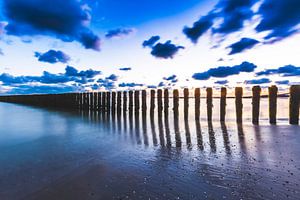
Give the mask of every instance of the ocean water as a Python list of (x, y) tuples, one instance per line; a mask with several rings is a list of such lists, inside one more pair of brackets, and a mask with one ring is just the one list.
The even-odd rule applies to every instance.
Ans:
[(193, 99), (190, 99), (189, 115), (188, 120), (184, 118), (181, 99), (178, 120), (174, 118), (171, 98), (169, 111), (160, 114), (155, 110), (154, 115), (139, 113), (122, 113), (119, 117), (104, 113), (81, 111), (62, 111), (5, 103), (0, 103), (0, 199), (8, 200), (15, 199), (295, 199), (299, 198), (300, 170), (300, 126), (288, 126), (288, 98), (278, 98), (278, 125), (274, 126), (268, 125), (268, 104), (267, 99), (262, 99), (260, 116), (261, 120), (259, 126), (251, 126), (251, 99), (243, 99), (244, 107), (243, 124), (238, 126), (235, 122), (235, 114), (234, 99), (227, 99), (227, 114), (225, 123), (219, 123), (219, 100), (214, 98), (213, 123), (206, 122), (206, 110), (205, 99), (201, 99), (201, 112), (199, 121), (195, 120)]

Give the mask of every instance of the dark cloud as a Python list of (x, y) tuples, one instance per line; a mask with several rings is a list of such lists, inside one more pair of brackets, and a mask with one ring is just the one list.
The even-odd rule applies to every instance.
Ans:
[(163, 80), (170, 81), (176, 80), (177, 78), (177, 76), (176, 75), (172, 75), (168, 77), (164, 77)]
[(194, 23), (192, 27), (185, 26), (183, 30), (183, 32), (193, 43), (197, 43), (198, 39), (213, 26), (213, 23), (215, 16), (216, 15), (210, 14), (209, 15), (202, 17), (197, 21)]
[(132, 83), (121, 83), (120, 82), (119, 87), (140, 87), (144, 86), (144, 84)]
[(131, 71), (133, 69), (129, 67), (127, 68), (119, 68), (120, 71)]
[(106, 77), (107, 80), (116, 81), (118, 80), (118, 76), (114, 74), (109, 75), (111, 76)]
[(222, 80), (214, 82), (216, 84), (221, 85), (225, 85), (229, 83), (229, 81), (227, 80)]
[(246, 20), (251, 19), (251, 18), (254, 14), (251, 8), (256, 2), (259, 2), (256, 0), (220, 0), (216, 7), (216, 8), (221, 10), (218, 14), (217, 12), (217, 18), (222, 18), (223, 20), (219, 27), (213, 30), (214, 33), (228, 34), (239, 30), (243, 27), (245, 19)]
[(291, 82), (288, 80), (283, 80), (281, 81), (276, 81), (275, 83), (279, 85), (287, 85)]
[(142, 47), (148, 47), (152, 48), (154, 44), (158, 42), (160, 40), (160, 36), (152, 36), (149, 40), (145, 40), (142, 45), (144, 46)]
[(247, 62), (243, 62), (242, 64), (233, 66), (232, 67), (228, 66), (222, 66), (215, 68), (209, 69), (208, 71), (200, 73), (196, 73), (191, 77), (197, 80), (207, 80), (213, 77), (220, 78), (228, 77), (229, 76), (233, 75), (237, 75), (241, 73), (242, 72), (253, 72), (257, 66), (251, 63)]
[(60, 62), (63, 63), (67, 63), (70, 59), (70, 57), (62, 51), (50, 50), (44, 53), (36, 52), (35, 53), (35, 57), (37, 57), (40, 62), (47, 62), (53, 64)]
[(79, 71), (73, 67), (69, 66), (67, 66), (65, 70), (65, 73), (54, 74), (46, 71), (44, 71), (42, 76), (13, 76), (9, 74), (6, 73), (0, 74), (0, 81), (1, 81), (3, 85), (9, 86), (16, 85), (33, 83), (50, 84), (62, 84), (72, 82), (83, 84), (85, 84), (94, 81), (94, 79), (93, 78), (102, 73), (99, 71), (95, 71), (91, 69), (89, 70), (83, 71)]
[(54, 36), (64, 41), (69, 42), (74, 40), (80, 42), (85, 48), (89, 49), (100, 50), (100, 38), (90, 30), (87, 26), (91, 19), (88, 9), (78, 0), (53, 0), (49, 1), (41, 0), (4, 0), (3, 7), (5, 16), (8, 23), (5, 29), (7, 34), (19, 36), (44, 35)]
[(6, 94), (14, 95), (15, 94), (56, 94), (61, 93), (76, 92), (80, 90), (80, 87), (65, 85), (61, 84), (63, 85), (57, 85), (53, 86), (47, 85), (23, 85), (16, 87), (12, 87)]
[(134, 33), (135, 29), (131, 28), (120, 28), (116, 29), (110, 30), (105, 34), (105, 37), (109, 39), (114, 38), (119, 38), (130, 35), (130, 34)]
[(152, 47), (151, 55), (155, 56), (154, 57), (166, 59), (171, 58), (171, 59), (177, 54), (180, 49), (184, 49), (184, 47), (182, 46), (177, 46), (173, 44), (172, 44), (170, 40), (166, 41), (168, 42), (163, 43), (159, 43)]
[(227, 47), (227, 48), (231, 48), (231, 50), (229, 54), (230, 55), (231, 55), (235, 54), (240, 53), (248, 49), (251, 49), (252, 48), (260, 42), (256, 40), (251, 38), (242, 38), (241, 40), (235, 43), (234, 43)]
[(262, 71), (256, 73), (257, 76), (268, 75), (275, 75), (277, 74), (285, 77), (290, 76), (300, 76), (300, 67), (298, 67), (291, 65), (285, 65), (287, 66), (280, 67), (276, 69), (269, 69)]
[(202, 17), (194, 23), (192, 27), (184, 27), (183, 32), (193, 43), (197, 43), (197, 42), (200, 37), (214, 26), (214, 20), (221, 19), (222, 21), (218, 28), (213, 28), (212, 33), (214, 34), (218, 33), (219, 34), (228, 34), (240, 30), (244, 26), (244, 21), (250, 19), (254, 14), (251, 8), (258, 0), (220, 0), (219, 2), (213, 10), (209, 12), (209, 14)]
[(262, 4), (259, 9), (258, 14), (260, 14), (262, 19), (256, 28), (256, 32), (270, 31), (264, 39), (271, 39), (275, 41), (280, 40), (289, 36), (300, 30), (295, 28), (300, 22), (300, 0), (289, 0), (279, 1), (269, 0), (265, 0)]
[(262, 84), (271, 83), (272, 81), (270, 79), (266, 78), (262, 78), (260, 79), (247, 80), (246, 79), (245, 84), (253, 85), (254, 84)]

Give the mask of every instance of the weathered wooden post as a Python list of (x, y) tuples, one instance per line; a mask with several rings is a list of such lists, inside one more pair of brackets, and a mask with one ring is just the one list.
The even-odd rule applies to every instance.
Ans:
[(190, 89), (186, 88), (184, 90), (184, 119), (186, 120), (188, 119), (189, 105), (189, 90)]
[(178, 117), (179, 111), (179, 92), (176, 88), (174, 91), (173, 89), (173, 109), (175, 117), (179, 118)]
[(200, 97), (201, 93), (200, 88), (196, 88), (194, 92), (195, 102), (195, 119), (198, 120), (199, 120), (200, 116)]
[(165, 89), (164, 92), (164, 111), (166, 117), (168, 115), (169, 107), (169, 93), (168, 89)]
[(127, 91), (123, 91), (123, 113), (124, 115), (127, 111)]
[(107, 104), (106, 99), (106, 92), (102, 92), (102, 111), (105, 112), (106, 112), (106, 108)]
[(259, 86), (254, 86), (252, 89), (252, 122), (254, 125), (258, 125), (259, 123), (260, 104), (261, 87)]
[(133, 108), (133, 91), (129, 91), (129, 115), (131, 113), (132, 116)]
[(111, 105), (110, 106), (111, 100), (111, 94), (108, 90), (108, 92), (106, 92), (106, 105), (107, 103), (106, 110), (109, 114), (110, 113)]
[(122, 101), (122, 93), (123, 92), (119, 91), (117, 93), (117, 117), (121, 117), (121, 111), (122, 107), (121, 109)]
[[(89, 110), (89, 96), (88, 92), (85, 92), (84, 95), (84, 110)], [(56, 106), (57, 108), (57, 105), (59, 105), (59, 101), (58, 103)]]
[(139, 112), (140, 108), (140, 93), (138, 90), (134, 92), (134, 100), (135, 112)]
[(146, 90), (142, 90), (142, 112), (143, 114), (146, 113), (147, 107), (147, 91)]
[(93, 92), (89, 92), (89, 108), (90, 110), (94, 110), (94, 99)]
[(220, 121), (223, 122), (225, 121), (226, 111), (226, 103), (227, 89), (224, 87), (222, 87), (221, 90), (220, 106)]
[(116, 112), (116, 93), (114, 90), (111, 94), (111, 110), (112, 116), (114, 116)]
[(155, 106), (155, 90), (151, 90), (150, 93), (150, 111), (153, 112), (154, 112)]
[(299, 117), (300, 99), (300, 85), (292, 85), (290, 88), (290, 92), (289, 109), (289, 123), (292, 125), (298, 125), (299, 123)]
[(94, 109), (95, 111), (98, 110), (98, 92), (94, 92)]
[(208, 122), (211, 122), (212, 120), (212, 112), (213, 104), (213, 100), (212, 95), (213, 97), (213, 92), (212, 88), (208, 88), (206, 89), (207, 95), (207, 118)]
[(102, 93), (100, 92), (98, 92), (97, 103), (98, 101), (98, 111), (101, 111), (102, 109)]
[(277, 86), (274, 85), (268, 88), (269, 90), (269, 118), (270, 124), (276, 124), (277, 122), (277, 102), (278, 90)]
[(162, 91), (163, 90), (159, 89), (157, 91), (157, 98), (158, 112), (161, 112), (163, 109), (162, 95)]
[(235, 90), (235, 96), (236, 112), (236, 122), (238, 123), (242, 123), (243, 119), (242, 121), (243, 113), (243, 105), (242, 101), (243, 93), (243, 88), (241, 87), (236, 87)]

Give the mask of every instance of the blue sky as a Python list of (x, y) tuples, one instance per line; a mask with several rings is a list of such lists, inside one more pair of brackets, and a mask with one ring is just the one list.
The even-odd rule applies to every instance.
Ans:
[(291, 84), (299, 83), (300, 69), (299, 55), (300, 51), (300, 2), (296, 0), (279, 1), (275, 0), (175, 0), (171, 2), (167, 0), (64, 0), (0, 0), (0, 93), (5, 94), (14, 94), (67, 92), (89, 90), (107, 90), (137, 88), (216, 86), (251, 86), (257, 84), (264, 86), (277, 84), (284, 88)]

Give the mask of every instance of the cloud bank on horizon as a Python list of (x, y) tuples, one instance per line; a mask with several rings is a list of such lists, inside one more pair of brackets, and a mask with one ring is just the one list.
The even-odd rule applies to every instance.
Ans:
[[(216, 0), (214, 5), (205, 12), (198, 12), (202, 16), (189, 25), (181, 20), (171, 19), (168, 23), (182, 26), (181, 30), (166, 30), (158, 25), (148, 28), (144, 28), (144, 24), (174, 16), (191, 9), (200, 3), (195, 0), (187, 0), (185, 3), (179, 0), (174, 0), (171, 6), (168, 0), (155, 0), (150, 4), (145, 0), (138, 1), (116, 0), (119, 7), (107, 0), (63, 0), (0, 0), (0, 40), (4, 45), (0, 50), (0, 59), (9, 57), (16, 38), (20, 38), (24, 45), (31, 45), (32, 57), (35, 64), (50, 66), (54, 68), (64, 66), (66, 71), (62, 73), (54, 73), (46, 70), (39, 76), (23, 75), (12, 75), (18, 71), (0, 72), (0, 92), (14, 94), (64, 92), (70, 92), (88, 89), (108, 89), (141, 87), (146, 88), (180, 86), (184, 80), (192, 78), (190, 84), (194, 81), (210, 81), (217, 85), (228, 85), (233, 82), (227, 78), (233, 76), (243, 77), (245, 84), (271, 84), (288, 85), (294, 83), (290, 78), (300, 76), (300, 63), (293, 64), (286, 60), (287, 64), (271, 68), (256, 65), (254, 61), (233, 61), (237, 57), (266, 46), (274, 45), (294, 36), (300, 32), (300, 1), (296, 0), (279, 1), (275, 0)], [(180, 74), (172, 74), (172, 65), (177, 66), (177, 62), (189, 64), (189, 60), (184, 60), (195, 47), (201, 47), (211, 36), (211, 46), (205, 46), (207, 52), (194, 53), (194, 59), (198, 59), (202, 54), (206, 55), (213, 49), (218, 49), (218, 52), (222, 52), (222, 58), (219, 62), (231, 61), (236, 64), (225, 64), (219, 65), (217, 59), (214, 65), (209, 66), (198, 66), (198, 70), (191, 73), (189, 77), (180, 77)], [(101, 73), (102, 69), (77, 69), (68, 65), (84, 64), (74, 54), (81, 49), (67, 48), (64, 44), (79, 43), (89, 61), (86, 63), (110, 63), (99, 56), (103, 54), (109, 59), (118, 61), (115, 57), (119, 54), (118, 48), (124, 45), (131, 51), (121, 53), (136, 55), (136, 59), (129, 58), (118, 62), (119, 67), (107, 70), (107, 77)], [(154, 59), (153, 63), (159, 63), (167, 68), (171, 68), (168, 73), (164, 70), (157, 70), (156, 81), (152, 84), (135, 80), (134, 76), (143, 76), (140, 72), (136, 72), (136, 65), (146, 63), (142, 60), (149, 60)], [(41, 51), (39, 47), (39, 36), (59, 41), (54, 45), (49, 45)], [(145, 77), (152, 70), (145, 67)], [(203, 0), (203, 8), (211, 2)], [(147, 11), (154, 6), (153, 13)], [(183, 71), (189, 66), (181, 66)], [(16, 46), (14, 51), (21, 51)], [(111, 54), (106, 55), (109, 49)], [(223, 46), (226, 42), (231, 44)], [(2, 67), (8, 68), (10, 64)], [(122, 40), (112, 40), (118, 38)]]

